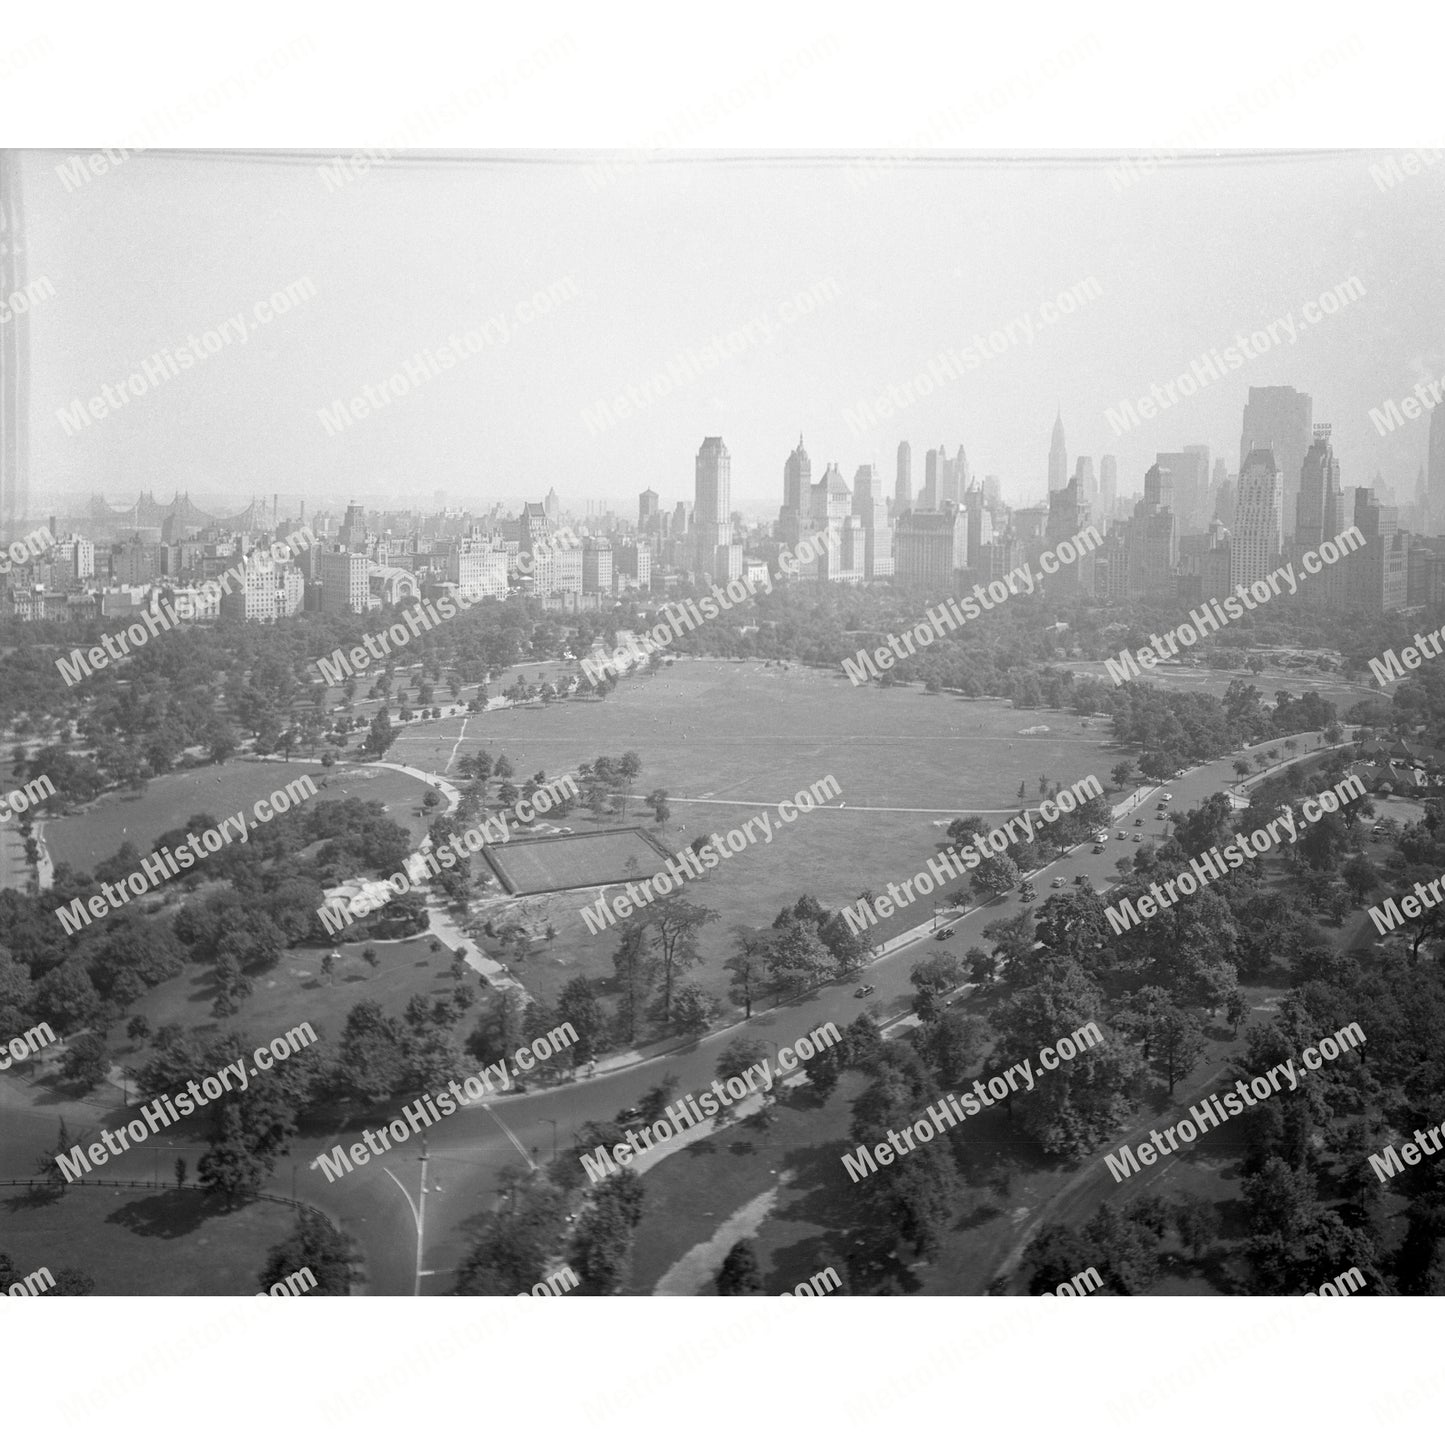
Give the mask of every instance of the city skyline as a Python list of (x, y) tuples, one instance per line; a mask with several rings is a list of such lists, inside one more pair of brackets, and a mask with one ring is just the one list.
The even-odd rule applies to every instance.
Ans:
[[(848, 476), (865, 464), (892, 476), (897, 447), (966, 443), (972, 472), (996, 475), (1015, 506), (1046, 496), (1048, 427), (1059, 413), (1075, 456), (1117, 455), (1123, 494), (1137, 491), (1155, 455), (1200, 443), (1228, 457), (1250, 387), (1297, 386), (1332, 423), (1347, 485), (1382, 474), (1402, 500), (1427, 456), (1428, 424), (1378, 435), (1368, 411), (1445, 369), (1418, 296), (1429, 286), (1427, 237), (1438, 201), (1434, 177), (1383, 194), (1368, 173), (1372, 153), (1298, 158), (1287, 172), (1247, 155), (1173, 167), (1119, 192), (1103, 160), (1022, 164), (956, 159), (897, 169), (860, 188), (828, 157), (785, 163), (664, 161), (589, 192), (583, 161), (564, 158), (537, 168), (480, 160), (391, 165), (335, 193), (301, 160), (142, 154), (70, 191), (56, 173), (66, 153), (22, 152), (29, 276), (52, 279), (56, 294), (30, 312), (31, 515), (43, 514), (47, 497), (182, 490), (200, 497), (304, 493), (310, 503), (443, 490), (454, 505), (522, 500), (543, 472), (588, 478), (574, 494), (625, 509), (643, 486), (685, 498), (697, 436), (729, 436), (735, 509), (775, 510), (777, 466), (800, 429)], [(1355, 306), (1120, 437), (1104, 412), (1357, 273), (1366, 290)], [(304, 305), (68, 436), (55, 415), (304, 277), (317, 291)], [(983, 340), (984, 362), (857, 436), (845, 414), (926, 371), (931, 358)], [(1008, 320), (1092, 275), (1103, 295), (1051, 327), (998, 353)], [(413, 360), (419, 381), (329, 436), (317, 412), (381, 388)], [(1213, 234), (1256, 203), (1278, 221), (1269, 245), (1236, 235), (1220, 255)], [(868, 220), (882, 209), (928, 215), (931, 224), (870, 240)], [(450, 368), (436, 358), (466, 319), (478, 346)], [(583, 414), (632, 394), (640, 404), (594, 433)], [(515, 309), (570, 279), (571, 291), (523, 323)], [(809, 238), (779, 265), (772, 229)], [(653, 218), (665, 212), (678, 239), (658, 241)], [(1050, 216), (1069, 214), (1068, 236), (1051, 234)], [(948, 226), (957, 242), (939, 249), (932, 232)], [(506, 228), (464, 218), (502, 214)], [(512, 246), (518, 228), (537, 244)]]

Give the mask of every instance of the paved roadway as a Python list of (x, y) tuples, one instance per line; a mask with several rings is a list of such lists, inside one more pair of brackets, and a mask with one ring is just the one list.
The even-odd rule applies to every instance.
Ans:
[[(824, 986), (803, 1001), (791, 1003), (675, 1053), (614, 1074), (466, 1109), (428, 1130), (430, 1161), (424, 1266), (434, 1272), (422, 1280), (423, 1294), (445, 1293), (468, 1243), (462, 1225), (495, 1205), (502, 1169), (521, 1162), (523, 1150), (544, 1161), (552, 1151), (554, 1126), (559, 1150), (574, 1148), (573, 1134), (588, 1119), (609, 1119), (669, 1073), (678, 1077), (678, 1095), (710, 1084), (720, 1052), (743, 1030), (776, 1046), (789, 1044), (827, 1018), (842, 1027), (867, 1009), (888, 1018), (905, 1010), (911, 997), (908, 972), (937, 942), (927, 936), (869, 965), (864, 975), (877, 991), (863, 1001), (852, 996), (858, 977)], [(416, 1139), (332, 1184), (307, 1166), (319, 1151), (359, 1139), (358, 1129), (346, 1127), (334, 1134), (297, 1139), (293, 1146), (298, 1194), (326, 1209), (360, 1240), (370, 1268), (369, 1294), (410, 1294), (413, 1287), (415, 1229), (411, 1208), (383, 1168), (388, 1166), (415, 1195), (420, 1173)], [(36, 1150), (53, 1143), (58, 1110), (26, 1108), (0, 1090), (0, 1168), (7, 1174), (28, 1173)], [(1087, 874), (1097, 889), (1106, 887), (1119, 855), (1134, 851), (1132, 816), (1124, 818), (1131, 841), (1112, 839), (1102, 854), (1094, 855), (1087, 844), (1044, 869), (1034, 880), (1040, 903), (1049, 895), (1051, 878)], [(1234, 781), (1233, 756), (1196, 768), (1158, 791), (1173, 793), (1172, 809), (1187, 809)], [(983, 927), (1018, 908), (1017, 896), (974, 910), (958, 922), (948, 946), (959, 956), (982, 941)], [(1162, 830), (1154, 820), (1156, 796), (1139, 805), (1146, 839), (1158, 841)], [(290, 1192), (290, 1160), (280, 1165), (271, 1186), (279, 1193)], [(1316, 746), (1317, 733), (1298, 735), (1302, 750)], [(65, 1109), (73, 1129), (79, 1110)]]

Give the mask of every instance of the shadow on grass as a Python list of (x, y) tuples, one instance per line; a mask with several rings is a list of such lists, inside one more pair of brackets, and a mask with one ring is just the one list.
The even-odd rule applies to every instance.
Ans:
[(32, 1187), (12, 1193), (7, 1192), (4, 1198), (3, 1207), (7, 1213), (15, 1214), (44, 1208), (51, 1204), (59, 1202), (62, 1197), (61, 1191), (55, 1188), (45, 1187)]
[(159, 1194), (148, 1194), (132, 1199), (106, 1217), (106, 1222), (119, 1225), (138, 1235), (171, 1239), (179, 1238), (192, 1232), (210, 1219), (230, 1212), (222, 1205), (196, 1190), (174, 1190)]

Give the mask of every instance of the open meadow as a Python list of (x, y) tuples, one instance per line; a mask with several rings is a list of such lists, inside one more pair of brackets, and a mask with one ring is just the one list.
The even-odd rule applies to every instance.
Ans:
[(130, 841), (144, 857), (156, 838), (202, 811), (220, 819), (244, 810), (248, 815), (257, 800), (305, 775), (312, 775), (319, 789), (315, 800), (375, 799), (387, 806), (389, 818), (419, 837), (425, 832), (424, 821), (416, 812), (426, 785), (396, 770), (341, 763), (329, 770), (295, 759), (290, 763), (235, 757), (223, 765), (209, 765), (164, 776), (150, 783), (143, 794), (110, 793), (86, 810), (47, 821), (45, 839), (55, 864), (66, 862), (79, 869), (90, 869)]
[[(834, 908), (852, 902), (863, 889), (914, 874), (944, 839), (947, 823), (964, 812), (992, 813), (999, 822), (1038, 799), (1039, 775), (1068, 785), (1094, 774), (1107, 786), (1109, 769), (1120, 759), (1102, 722), (1044, 710), (1017, 712), (1008, 703), (928, 694), (917, 688), (859, 688), (824, 671), (750, 661), (681, 660), (652, 676), (628, 677), (607, 700), (493, 711), (468, 719), (463, 752), (507, 753), (520, 779), (541, 769), (554, 779), (588, 759), (636, 750), (644, 762), (626, 822), (652, 824), (640, 796), (660, 787), (669, 792), (670, 819), (654, 833), (673, 850), (714, 831), (726, 833), (766, 810), (775, 828), (772, 842), (758, 841), (689, 885), (686, 896), (720, 914), (702, 933), (703, 964), (694, 978), (720, 997), (726, 993), (722, 962), (734, 946), (729, 929), (736, 924), (767, 926), (782, 905), (810, 892)], [(591, 937), (579, 913), (598, 896), (591, 890), (530, 898), (536, 916), (557, 928), (557, 937), (513, 965), (524, 985), (547, 1000), (575, 973), (608, 974), (616, 940), (610, 929)], [(460, 720), (445, 719), (409, 728), (387, 758), (425, 768), (441, 768), (453, 754)], [(830, 776), (839, 784), (838, 798), (784, 825), (775, 805)], [(566, 823), (585, 833), (590, 815), (578, 807)]]

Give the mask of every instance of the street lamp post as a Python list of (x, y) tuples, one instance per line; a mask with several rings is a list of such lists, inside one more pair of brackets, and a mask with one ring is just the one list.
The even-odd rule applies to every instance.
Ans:
[(556, 1162), (557, 1154), (558, 1124), (556, 1119), (545, 1118), (541, 1121), (551, 1123), (552, 1129), (552, 1161)]

